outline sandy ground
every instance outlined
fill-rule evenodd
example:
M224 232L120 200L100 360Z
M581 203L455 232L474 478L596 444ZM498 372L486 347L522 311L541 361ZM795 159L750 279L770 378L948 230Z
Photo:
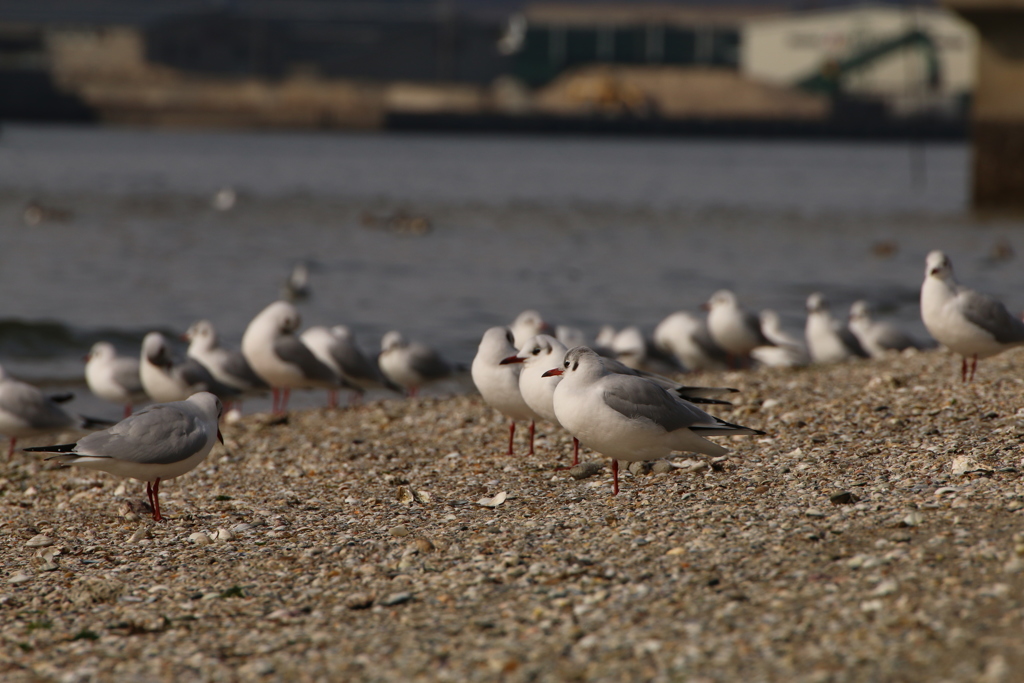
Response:
M729 456L714 464L681 456L668 472L625 474L620 496L612 499L609 460L587 451L584 459L603 466L594 477L578 480L558 469L570 459L569 437L548 425L539 425L536 455L505 456L506 424L476 396L385 401L356 408L294 412L280 425L259 414L223 428L228 443L195 471L163 488L164 522L153 523L141 507L142 487L101 473L64 469L19 452L0 478L0 677L5 681L341 680L346 681L1019 681L1024 677L1024 491L1021 477L1024 424L1024 354L1012 353L982 362L975 384L960 385L958 360L938 352L887 360L797 371L703 375L687 381L742 388L736 407L716 412L731 421L765 429L767 437L731 437ZM504 491L508 498L494 508L477 504Z

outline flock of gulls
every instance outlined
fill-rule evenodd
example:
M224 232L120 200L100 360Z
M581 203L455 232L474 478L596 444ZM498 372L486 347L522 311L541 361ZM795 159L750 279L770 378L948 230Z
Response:
M516 423L528 423L532 454L535 422L540 419L563 428L573 437L575 466L580 443L612 459L613 495L619 493L618 462L657 461L678 450L718 456L728 451L706 437L765 433L716 418L704 410L724 403L734 388L689 386L672 379L684 371L765 366L796 367L813 363L833 363L856 357L877 357L920 345L893 325L874 320L866 302L854 303L847 322L834 319L822 294L809 296L804 340L786 333L776 312L748 313L731 291L717 291L706 304L706 320L683 311L667 316L648 339L638 328L604 329L591 344L578 329L550 327L536 311L525 311L508 327L492 327L483 333L470 375L484 400L510 420L508 453L512 454ZM219 422L226 408L238 407L246 397L272 392L274 413L286 412L291 390L326 389L330 406L337 406L337 391L348 389L356 402L367 389L385 389L414 396L423 385L450 377L463 370L432 349L392 330L383 336L378 356L365 355L346 326L312 327L300 333L301 317L294 303L282 300L270 304L252 319L244 333L240 350L223 348L212 323L198 320L183 336L189 343L186 359L176 358L167 339L157 331L145 335L139 357L119 356L111 343L97 342L87 356L85 375L90 390L102 399L124 406L125 419L115 424L78 415L62 407L70 395L53 396L0 371L0 432L10 440L9 459L19 438L72 429L97 429L76 443L23 449L46 454L63 465L86 467L145 482L154 519L160 520L159 484L188 472L204 460L220 437ZM935 250L928 255L920 300L922 321L936 342L962 357L961 382L973 380L978 361L1024 343L1024 324L994 298L959 285L947 255ZM133 413L136 405L155 402Z

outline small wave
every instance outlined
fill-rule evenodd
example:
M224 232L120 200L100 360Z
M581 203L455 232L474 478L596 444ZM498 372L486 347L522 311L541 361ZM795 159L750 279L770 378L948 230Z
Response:
M131 330L109 329L83 330L55 321L27 321L15 319L0 320L0 359L54 359L72 356L83 357L98 340L113 343L120 353L137 354L144 336L149 330ZM164 331L173 337L178 335Z

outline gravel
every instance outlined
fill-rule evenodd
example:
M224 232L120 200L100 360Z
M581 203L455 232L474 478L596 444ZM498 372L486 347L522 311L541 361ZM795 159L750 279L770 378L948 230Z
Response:
M17 454L0 477L0 678L9 681L345 680L350 681L1016 681L1024 667L1024 399L1024 354L1010 353L982 362L975 384L959 383L959 360L943 353L919 353L891 359L804 370L695 375L687 383L737 386L736 407L715 411L727 420L767 430L766 437L731 437L729 457L699 466L621 469L621 494L612 498L609 461L585 449L581 456L604 467L578 480L564 467L571 457L571 439L549 425L538 425L537 454L505 456L506 422L474 396L385 401L348 409L293 412L285 422L254 414L222 428L228 444L190 475L161 486L163 523L150 521L142 485Z

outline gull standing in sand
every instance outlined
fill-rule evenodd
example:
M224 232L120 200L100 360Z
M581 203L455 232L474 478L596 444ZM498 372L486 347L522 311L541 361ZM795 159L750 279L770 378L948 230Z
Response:
M834 319L830 313L828 300L821 293L815 292L808 297L806 305L808 313L805 329L805 334L808 350L814 363L839 363L855 357L867 358L868 354L864 351L856 337L847 326Z
M286 411L291 390L321 388L330 389L345 388L356 389L315 356L312 351L295 335L301 324L301 316L293 304L282 300L270 304L252 319L244 333L242 341L242 352L252 368L273 390L273 412L277 415Z
M720 290L715 292L704 306L708 312L707 324L710 334L714 341L730 355L733 367L741 367L753 349L760 346L773 345L762 332L760 322L757 316L744 310L733 292L729 290Z
M87 435L76 443L24 449L29 452L53 453L51 458L65 466L74 465L102 471L121 477L145 481L154 521L162 520L159 499L160 483L191 471L207 457L217 439L223 442L218 425L223 406L216 396L208 392L199 392L183 401L151 405L106 430Z
M920 302L922 319L929 332L937 341L962 357L961 375L963 383L974 379L977 361L1024 344L1024 322L1011 315L1002 303L994 298L962 286L956 281L950 259L941 251L935 250L927 255L925 280L922 285ZM968 377L968 358L972 358Z
M657 325L653 334L654 343L665 352L671 353L688 371L723 370L728 367L728 354L712 339L705 322L696 316L684 311L679 311L669 315Z
M781 318L777 312L771 309L764 309L759 315L762 332L773 344L773 346L759 346L751 351L752 358L763 365L770 367L801 367L810 363L810 356L806 346L799 340L793 337L782 328Z
M189 343L187 354L206 368L216 380L239 391L242 395L257 393L263 393L270 388L265 381L254 372L240 350L226 349L221 346L217 333L211 322L204 320L199 320L191 325L183 336Z
M140 376L143 387L150 398L158 402L181 401L200 391L208 391L226 399L237 397L239 391L216 380L210 372L200 363L191 357L179 362L174 358L165 337L160 332L150 332L144 337L140 359Z
M94 344L85 358L85 376L88 387L99 398L124 406L124 417L128 417L132 412L133 406L147 401L148 397L143 387L140 375L140 363L137 357L119 356L111 342L100 341Z
M535 421L540 417L526 402L520 390L520 377L522 368L518 365L505 363L506 359L516 354L513 335L509 327L490 327L483 335L471 366L471 375L474 383L486 403L510 419L508 453L512 456L516 421L529 422L529 456L534 454Z
M882 358L895 352L899 352L909 348L919 348L918 344L907 334L890 323L873 320L871 308L867 301L859 300L852 304L849 316L849 329L857 338L863 349L873 358Z
M69 412L33 385L20 381L8 375L0 365L0 434L9 438L8 460L12 457L18 438L41 435L66 429L77 430L91 429L111 424L111 422L77 415Z
M618 461L644 461L664 458L673 451L690 451L716 456L726 454L726 449L703 438L712 435L763 434L763 432L725 422L706 413L695 406L675 396L656 384L641 377L617 374L608 370L600 356L587 347L575 347L567 352L561 366L547 371L544 376L563 376L554 393L554 410L560 424L585 445L613 459L613 496L618 494Z
M434 350L418 342L406 340L400 332L392 330L384 335L381 342L381 352L378 358L378 364L385 377L395 384L404 388L410 397L417 396L420 387L425 384L447 378L453 375L457 368L445 360Z
M375 388L386 388L400 393L402 389L384 377L376 363L364 355L355 342L354 336L347 326L337 325L330 328L319 326L310 327L301 334L300 339L314 354L318 359L358 389L352 396L352 400L359 400L364 391ZM337 390L332 388L329 392L329 405L334 408L337 404Z

